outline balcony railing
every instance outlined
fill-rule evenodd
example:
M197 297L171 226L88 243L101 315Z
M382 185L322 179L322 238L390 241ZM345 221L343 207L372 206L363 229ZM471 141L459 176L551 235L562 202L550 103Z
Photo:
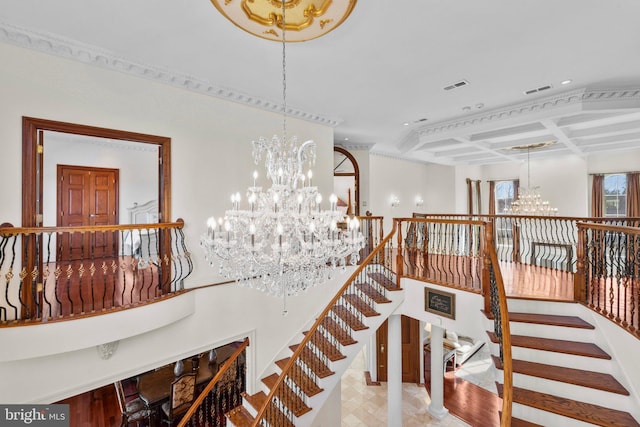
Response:
M95 314L138 305L159 299L183 289L184 280L191 272L193 267L182 230L183 224L182 220L174 223L80 227L56 227L18 228L4 223L0 229L0 326L5 325L48 321Z
M400 275L416 279L477 292L481 291L481 271L483 267L483 253L484 223L480 221L458 220L404 218L399 220L398 243L398 252L402 257L402 266L398 265Z
M575 283L576 299L640 338L640 228L584 223L578 223L579 242L578 249L578 266Z

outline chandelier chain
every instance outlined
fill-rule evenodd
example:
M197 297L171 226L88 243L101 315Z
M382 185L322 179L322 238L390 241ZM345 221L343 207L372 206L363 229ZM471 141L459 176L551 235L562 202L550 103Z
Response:
M282 81L283 111L283 141L286 141L287 137L287 104L286 91L287 87L286 72L286 0L282 0Z

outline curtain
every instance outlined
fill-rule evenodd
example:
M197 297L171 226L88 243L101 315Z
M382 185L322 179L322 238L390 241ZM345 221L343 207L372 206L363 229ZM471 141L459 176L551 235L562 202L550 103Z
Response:
M635 172L633 173L628 173L626 177L627 179L627 194L626 217L640 217L640 173Z
M495 215L495 181L489 181L489 209L488 211L489 215Z
M481 188L480 186L481 180L478 180L475 182L476 186L476 208L474 213L479 214L477 215L481 214L482 205L481 204Z
M471 179L467 178L466 177L467 188L467 192L468 214L473 214L473 195L472 184Z
M604 175L593 175L592 188L591 213L591 217L603 217L603 195Z

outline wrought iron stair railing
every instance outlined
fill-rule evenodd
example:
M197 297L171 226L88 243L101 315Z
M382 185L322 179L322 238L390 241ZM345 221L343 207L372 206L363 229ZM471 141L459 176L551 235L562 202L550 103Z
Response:
M230 357L225 361L216 374L200 393L192 405L183 416L177 427L222 426L226 425L225 414L242 404L241 394L245 392L246 362L246 349L250 343L247 337Z
M387 303L387 293L399 289L391 267L392 238L396 231L395 224L393 229L367 257L350 277L318 316L315 322L306 333L301 342L291 347L292 353L291 357L275 362L281 369L280 375L272 375L262 380L270 389L268 394L261 392L251 396L245 396L245 400L256 407L255 416L250 415L244 407L239 407L230 413L229 417L234 425L251 425L290 426L295 425L295 419L312 409L308 405L310 397L322 391L319 385L319 379L333 375L330 366L331 362L343 358L341 348L357 342L354 338L355 332L367 328L365 317L376 316L375 305Z

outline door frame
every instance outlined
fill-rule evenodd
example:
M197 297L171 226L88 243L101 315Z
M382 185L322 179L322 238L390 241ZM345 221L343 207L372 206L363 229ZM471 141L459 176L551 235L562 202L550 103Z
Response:
M376 332L376 381L387 381L387 374L388 328L388 318L381 325ZM415 365L414 368L416 370L413 374L417 384L421 383L420 367L422 363L422 338L420 324L420 320L414 318L410 316L402 315L401 322L401 326L405 325L404 319L406 319L407 325L410 329L414 329L411 348L409 349L410 355L414 360ZM402 333L405 331L401 331L401 336L397 339L402 339ZM380 348L384 345L384 351ZM401 356L401 361L405 358Z
M43 187L40 181L43 175L44 166L42 148L39 149L39 141L38 134L44 131L49 131L135 142L157 145L159 157L158 168L158 200L159 222L170 222L171 214L171 138L159 136L92 126L28 117L22 117L23 146L22 167L22 227L35 227L42 226L43 202Z

